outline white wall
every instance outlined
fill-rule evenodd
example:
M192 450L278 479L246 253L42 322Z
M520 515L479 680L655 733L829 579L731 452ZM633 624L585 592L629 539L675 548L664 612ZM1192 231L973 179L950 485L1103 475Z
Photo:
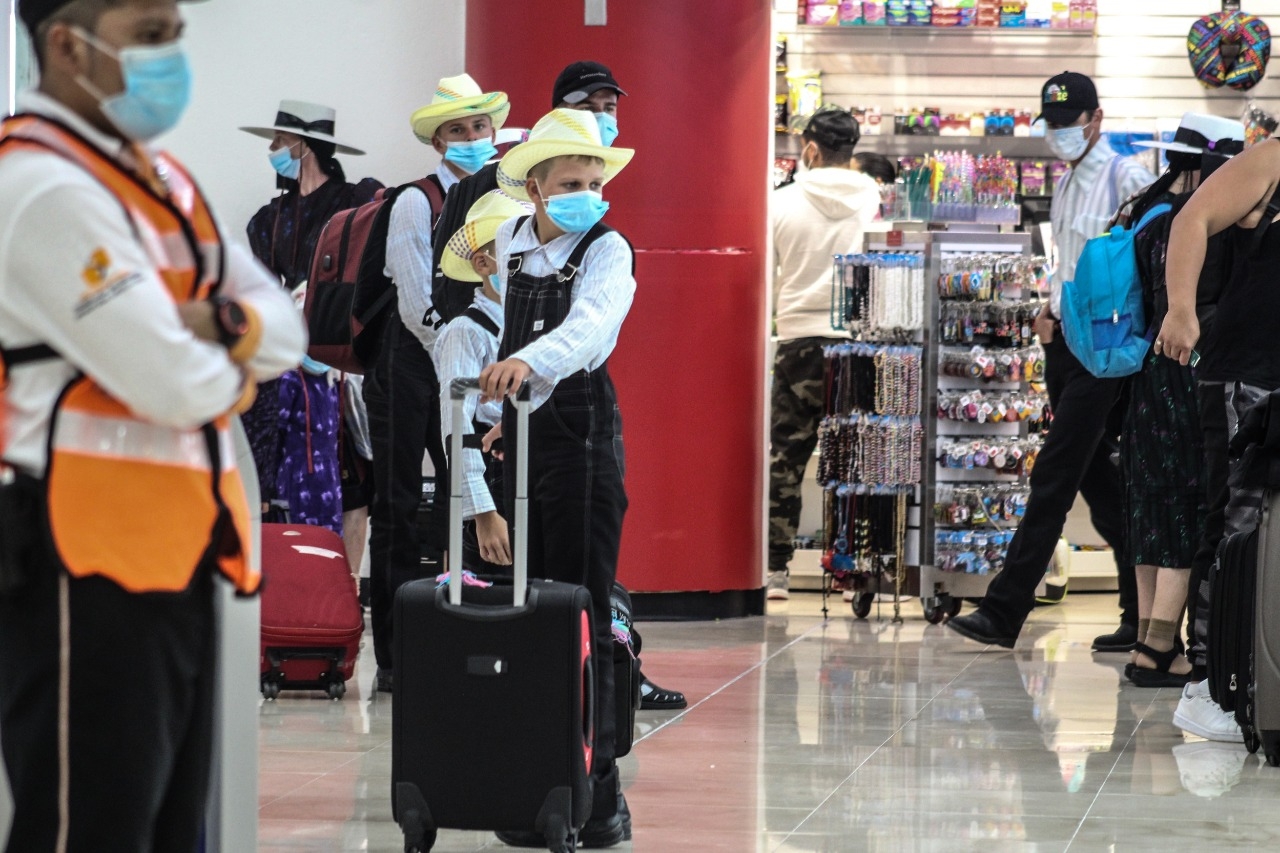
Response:
M195 73L194 102L179 128L159 142L183 159L212 200L217 214L229 232L240 237L251 214L274 194L274 175L266 160L268 142L235 129L243 125L270 126L281 98L322 102L336 108L338 138L368 152L364 157L340 156L350 181L371 175L389 184L419 178L439 163L434 151L418 142L409 128L410 113L429 102L438 79L463 71L464 4L459 0L222 0L181 6L188 25L186 41Z

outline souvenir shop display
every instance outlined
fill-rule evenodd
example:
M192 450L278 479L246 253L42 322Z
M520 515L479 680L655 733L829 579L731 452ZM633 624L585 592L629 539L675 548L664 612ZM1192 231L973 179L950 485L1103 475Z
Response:
M988 156L956 151L940 151L916 164L904 165L896 184L892 210L882 211L886 220L918 220L932 222L975 223L1001 225L1016 225L1020 222L1019 175L1016 163L1000 155Z
M894 594L894 620L901 618L899 603L902 594L920 595L927 620L937 623L957 612L962 598L982 596L989 578L1003 567L1007 546L1026 508L1027 476L1035 465L1049 413L1043 386L1043 352L1032 332L1033 321L1048 294L1046 259L1029 255L1030 235L939 231L868 234L862 254L837 256L833 267L832 326L852 333L853 340L824 348L826 416L819 429L818 480L823 489L823 528L818 536L825 591L854 589L853 613L866 618L878 592Z
M865 335L890 337L920 330L924 328L925 276L924 256L918 253L881 252L865 254L836 256L832 292L832 328Z
M798 22L803 25L822 27L982 28L1019 29L1094 30L1097 19L1097 0L1058 0L1035 2L1024 0L860 0L800 0L798 7Z

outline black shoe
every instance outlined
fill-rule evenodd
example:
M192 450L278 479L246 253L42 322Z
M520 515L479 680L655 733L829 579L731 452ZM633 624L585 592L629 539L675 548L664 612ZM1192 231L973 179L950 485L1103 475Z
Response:
M370 587L370 579L366 577L360 577L358 584L358 599L359 603L365 612L369 612L371 608Z
M588 820L586 824L579 833L578 846L584 849L599 849L612 847L624 841L628 836L626 826L621 813L616 813L606 818Z
M631 813L628 805L621 791L618 792L618 816L622 819L623 833L623 840L630 841L632 838L632 826Z
M393 675L392 670L379 667L376 674L375 685L376 692L393 693Z
M953 617L943 624L967 638L980 643L999 646L1012 649L1017 641L1017 633L1010 634L999 627L980 609L969 614Z
M1133 650L1137 640L1137 626L1126 623L1121 623L1120 627L1113 633L1099 636L1094 639L1092 646L1092 651L1109 653L1116 652L1129 652Z
M686 708L688 704L686 697L683 693L662 688L658 686L642 674L642 679L640 691L641 695L640 710L661 710L665 711L680 710Z

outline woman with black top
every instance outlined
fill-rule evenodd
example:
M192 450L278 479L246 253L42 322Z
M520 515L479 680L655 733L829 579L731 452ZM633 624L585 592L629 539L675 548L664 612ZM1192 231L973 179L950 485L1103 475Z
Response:
M1127 541L1137 572L1139 621L1138 640L1128 672L1130 680L1139 687L1182 687L1191 678L1191 666L1178 646L1178 629L1187 602L1191 568L1203 534L1207 502L1202 473L1204 457L1195 368L1149 352L1141 370L1129 379L1120 454L1128 532ZM1165 261L1171 222L1202 181L1203 158L1234 154L1243 147L1243 126L1238 122L1213 116L1186 113L1172 143L1146 143L1166 150L1170 168L1134 204L1129 220L1134 226L1158 204L1171 204L1172 211L1151 221L1134 239L1144 292L1149 330L1158 330L1166 312ZM1204 265L1204 275L1218 281L1227 262L1225 237L1210 241L1207 251L1213 259ZM1208 305L1203 318L1207 323L1213 307ZM1206 294L1214 288L1205 283Z
M282 192L254 214L247 228L251 250L280 280L284 288L294 291L308 279L312 256L324 226L335 213L370 202L382 185L369 177L356 184L348 183L336 154L363 155L363 151L336 141L334 109L320 105L287 100L281 102L274 124L269 127L242 127L245 132L271 140L267 157L277 176L277 186ZM288 510L292 520L301 523L324 523L333 528L336 503L340 500L344 527L363 528L357 517L369 503L361 488L338 488L339 479L345 485L363 479L352 474L359 462L350 447L341 448L342 468L336 459L302 459L288 465L283 450L290 446L315 446L306 442L291 442L289 433L300 422L320 433L337 432L337 423L312 423L316 412L322 421L340 418L340 387L331 387L324 376L324 366L312 363L275 381L261 384L253 407L242 416L259 474L264 514L273 506ZM303 420L284 417L281 400L303 400L310 405ZM298 484L297 467L324 482ZM348 547L363 545L363 533L353 528ZM293 483L282 490L278 481Z

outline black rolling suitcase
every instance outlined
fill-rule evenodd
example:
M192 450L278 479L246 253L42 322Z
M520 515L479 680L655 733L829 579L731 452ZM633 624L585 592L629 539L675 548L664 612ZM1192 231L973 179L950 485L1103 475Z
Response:
M405 851L429 851L440 828L542 832L551 851L572 851L592 804L589 774L594 744L591 598L585 587L543 580L527 581L527 429L529 404L526 387L517 403L517 474L513 550L514 580L486 588L462 584L460 571L452 572L449 587L438 589L434 580L420 580L401 586L394 603L395 632L392 743L393 814L405 834ZM461 567L462 466L452 465L449 567ZM461 458L462 398L477 391L475 380L459 380L450 391L454 405L452 459Z
M611 598L611 606L614 635L613 649L615 696L615 757L622 757L630 753L634 740L635 716L641 702L641 677L633 625L632 606L629 594L621 584L615 582Z

